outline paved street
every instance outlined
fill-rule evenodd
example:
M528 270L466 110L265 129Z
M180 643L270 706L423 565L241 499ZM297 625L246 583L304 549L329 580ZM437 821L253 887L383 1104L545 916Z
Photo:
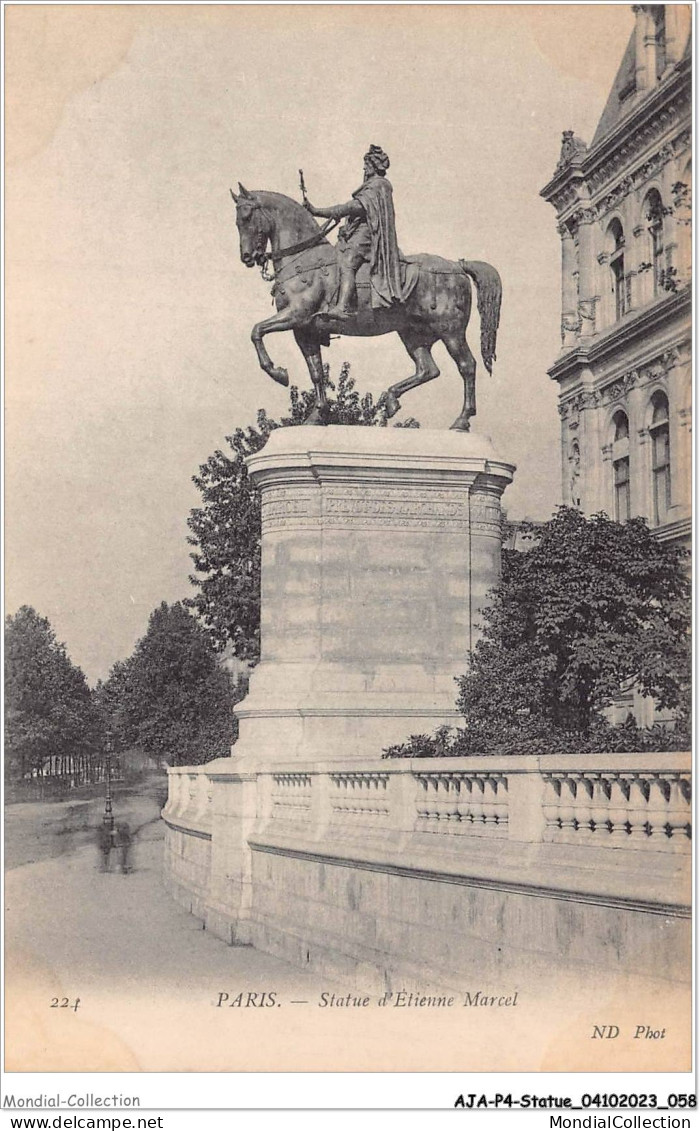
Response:
M7 870L26 864L68 854L95 841L96 831L101 822L104 810L104 785L92 786L92 796L84 796L89 790L82 790L78 798L62 801L41 801L7 805L5 812L5 866ZM167 795L167 783L164 774L153 774L142 783L126 786L116 781L113 787L115 813L119 818L128 820L134 833L140 837L145 824L158 822L160 810Z

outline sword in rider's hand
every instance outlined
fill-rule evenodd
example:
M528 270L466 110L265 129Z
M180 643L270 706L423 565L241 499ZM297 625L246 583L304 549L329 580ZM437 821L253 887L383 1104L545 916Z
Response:
M304 204L306 207L308 203L308 197L304 179L303 170L299 168L299 182ZM320 230L324 236L334 229L338 225L339 221L337 220L327 220Z

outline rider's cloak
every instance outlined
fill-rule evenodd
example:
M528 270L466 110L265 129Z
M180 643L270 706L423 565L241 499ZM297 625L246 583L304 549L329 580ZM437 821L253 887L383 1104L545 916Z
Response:
M374 175L366 180L360 188L353 193L353 197L361 204L365 212L372 242L370 266L371 299L373 307L390 306L397 302L404 302L407 296L402 283L401 256L397 241L392 186L385 177Z

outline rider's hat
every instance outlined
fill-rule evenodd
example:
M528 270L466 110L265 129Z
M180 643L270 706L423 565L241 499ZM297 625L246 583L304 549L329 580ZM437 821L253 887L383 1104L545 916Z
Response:
M372 144L363 159L370 163L376 172L383 175L389 167L390 163L389 159L385 152L379 146Z

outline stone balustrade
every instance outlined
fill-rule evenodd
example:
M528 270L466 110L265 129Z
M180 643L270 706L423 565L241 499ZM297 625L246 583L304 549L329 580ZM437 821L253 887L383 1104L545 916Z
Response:
M296 763L257 771L258 818L255 831L290 822L297 826L369 831L385 828L443 837L488 837L650 852L689 853L691 832L691 777L685 753L588 755L577 760L577 769L570 768L573 760L555 756L405 760L383 760L341 771L336 762L303 767ZM206 765L169 769L169 797L162 816L170 826L204 834L211 829L212 782Z
M544 774L546 789L543 809L546 823L545 840L557 843L606 845L646 850L688 853L690 849L691 821L690 800L690 773L679 770L642 771L631 768L627 770L578 772L554 771Z
M375 969L380 980L392 971L432 969L447 983L461 971L490 969L494 961L540 971L607 968L612 975L631 970L680 982L687 976L690 902L690 756L682 753L569 756L486 757L357 761L345 766L338 760L253 765L233 759L169 770L165 875L172 894L218 935L327 970ZM441 923L439 956L433 923Z
M481 836L508 837L508 775L504 772L483 772L466 770L451 772L424 772L412 772L417 784L416 799L417 829L430 833Z

